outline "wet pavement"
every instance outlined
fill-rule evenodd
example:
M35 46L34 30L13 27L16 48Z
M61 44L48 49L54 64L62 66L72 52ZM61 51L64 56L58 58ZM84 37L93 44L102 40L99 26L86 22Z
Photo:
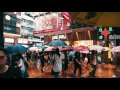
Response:
M116 66L111 64L100 64L102 65L98 65L96 70L95 77L96 78L116 78L116 75L119 79L120 75L120 74L118 70L116 70ZM29 63L29 71L28 69L29 77L32 78L52 78L51 71L52 66L50 65L42 70L45 70L44 71L42 74L41 70L37 69L37 67L35 67L33 63ZM68 66L68 70L66 71L67 75L65 76L64 77L61 73L60 75L60 78L74 78L73 67L74 67L73 64L69 64ZM77 76L79 76L77 72L76 75Z

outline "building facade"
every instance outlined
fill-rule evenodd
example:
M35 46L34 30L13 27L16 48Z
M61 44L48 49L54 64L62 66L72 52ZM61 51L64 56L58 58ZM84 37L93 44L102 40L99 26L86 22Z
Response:
M16 13L14 12L4 12L3 17L3 25L4 39L4 44L7 45L12 45L17 44L17 40L21 35L20 36L20 31L19 27L16 27L17 17L16 18Z
M4 31L4 44L7 45L23 44L28 44L26 45L34 44L34 42L40 42L40 38L36 36L33 35L33 31L35 30L36 26L35 20L34 19L34 15L33 17L30 13L24 12L4 12L3 17L3 27L4 25L3 29L4 27L3 33Z

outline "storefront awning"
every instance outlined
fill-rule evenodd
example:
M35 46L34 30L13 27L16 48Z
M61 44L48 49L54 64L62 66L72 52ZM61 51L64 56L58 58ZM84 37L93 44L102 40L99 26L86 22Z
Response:
M63 30L50 32L39 33L38 31L38 33L34 33L35 36L40 36L51 35L55 35L68 33L79 32L90 31L97 30L97 27L84 27L86 28L81 28L68 30Z
M5 33L4 32L4 37L11 38L18 38L22 36L18 34Z

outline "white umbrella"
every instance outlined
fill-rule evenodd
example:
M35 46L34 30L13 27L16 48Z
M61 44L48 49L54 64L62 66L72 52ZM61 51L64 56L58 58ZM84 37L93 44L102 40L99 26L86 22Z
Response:
M120 46L115 46L117 47L114 47L109 51L114 52L120 52Z
M37 47L30 47L29 50L32 51L38 51L36 52L41 51L43 50Z
M28 48L28 45L21 45L23 46L27 48Z
M56 49L56 47L49 47L44 50L45 52L50 51L55 51Z
M101 51L105 50L105 48L99 45L94 45L90 47L90 50Z

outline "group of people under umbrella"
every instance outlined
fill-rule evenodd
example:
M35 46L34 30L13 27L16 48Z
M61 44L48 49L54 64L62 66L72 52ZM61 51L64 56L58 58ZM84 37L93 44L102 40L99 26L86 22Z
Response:
M17 45L11 46L7 48L7 52L4 51L4 49L0 49L0 52L6 56L8 56L8 58L6 59L8 63L4 63L4 65L1 64L1 61L0 64L0 70L4 69L3 68L3 66L7 66L6 65L6 64L15 68L17 68L16 71L18 73L19 70L20 72L19 76L18 74L13 74L13 76L9 76L9 75L7 71L8 70L10 71L8 72L15 73L15 71L13 72L13 71L8 69L3 73L1 75L1 71L0 72L0 77L7 77L5 78L14 77L21 77L25 78L29 77L29 75L27 71L29 67L28 66L28 62L33 61L35 66L36 66L43 72L44 72L43 67L45 68L49 66L50 65L52 65L51 74L53 77L58 78L58 76L59 78L61 71L63 75L66 75L66 71L68 68L68 64L69 62L73 62L74 64L74 74L76 77L76 73L77 69L79 69L80 75L80 77L95 77L96 67L96 65L101 63L101 59L97 59L97 52L102 51L106 50L105 49L104 47L96 45L94 45L89 48L86 46L79 46L75 48L72 47L67 45L64 41L60 40L53 40L55 41L51 41L47 46L43 46L42 49L38 48L28 48L22 45ZM112 48L111 50L112 52L116 52L120 51L120 50ZM34 51L32 53L28 52L30 51ZM44 63L47 63L45 67ZM10 60L7 59L10 58ZM8 55L9 53L9 57ZM0 59L2 59L1 57ZM7 72L7 75L6 73Z

